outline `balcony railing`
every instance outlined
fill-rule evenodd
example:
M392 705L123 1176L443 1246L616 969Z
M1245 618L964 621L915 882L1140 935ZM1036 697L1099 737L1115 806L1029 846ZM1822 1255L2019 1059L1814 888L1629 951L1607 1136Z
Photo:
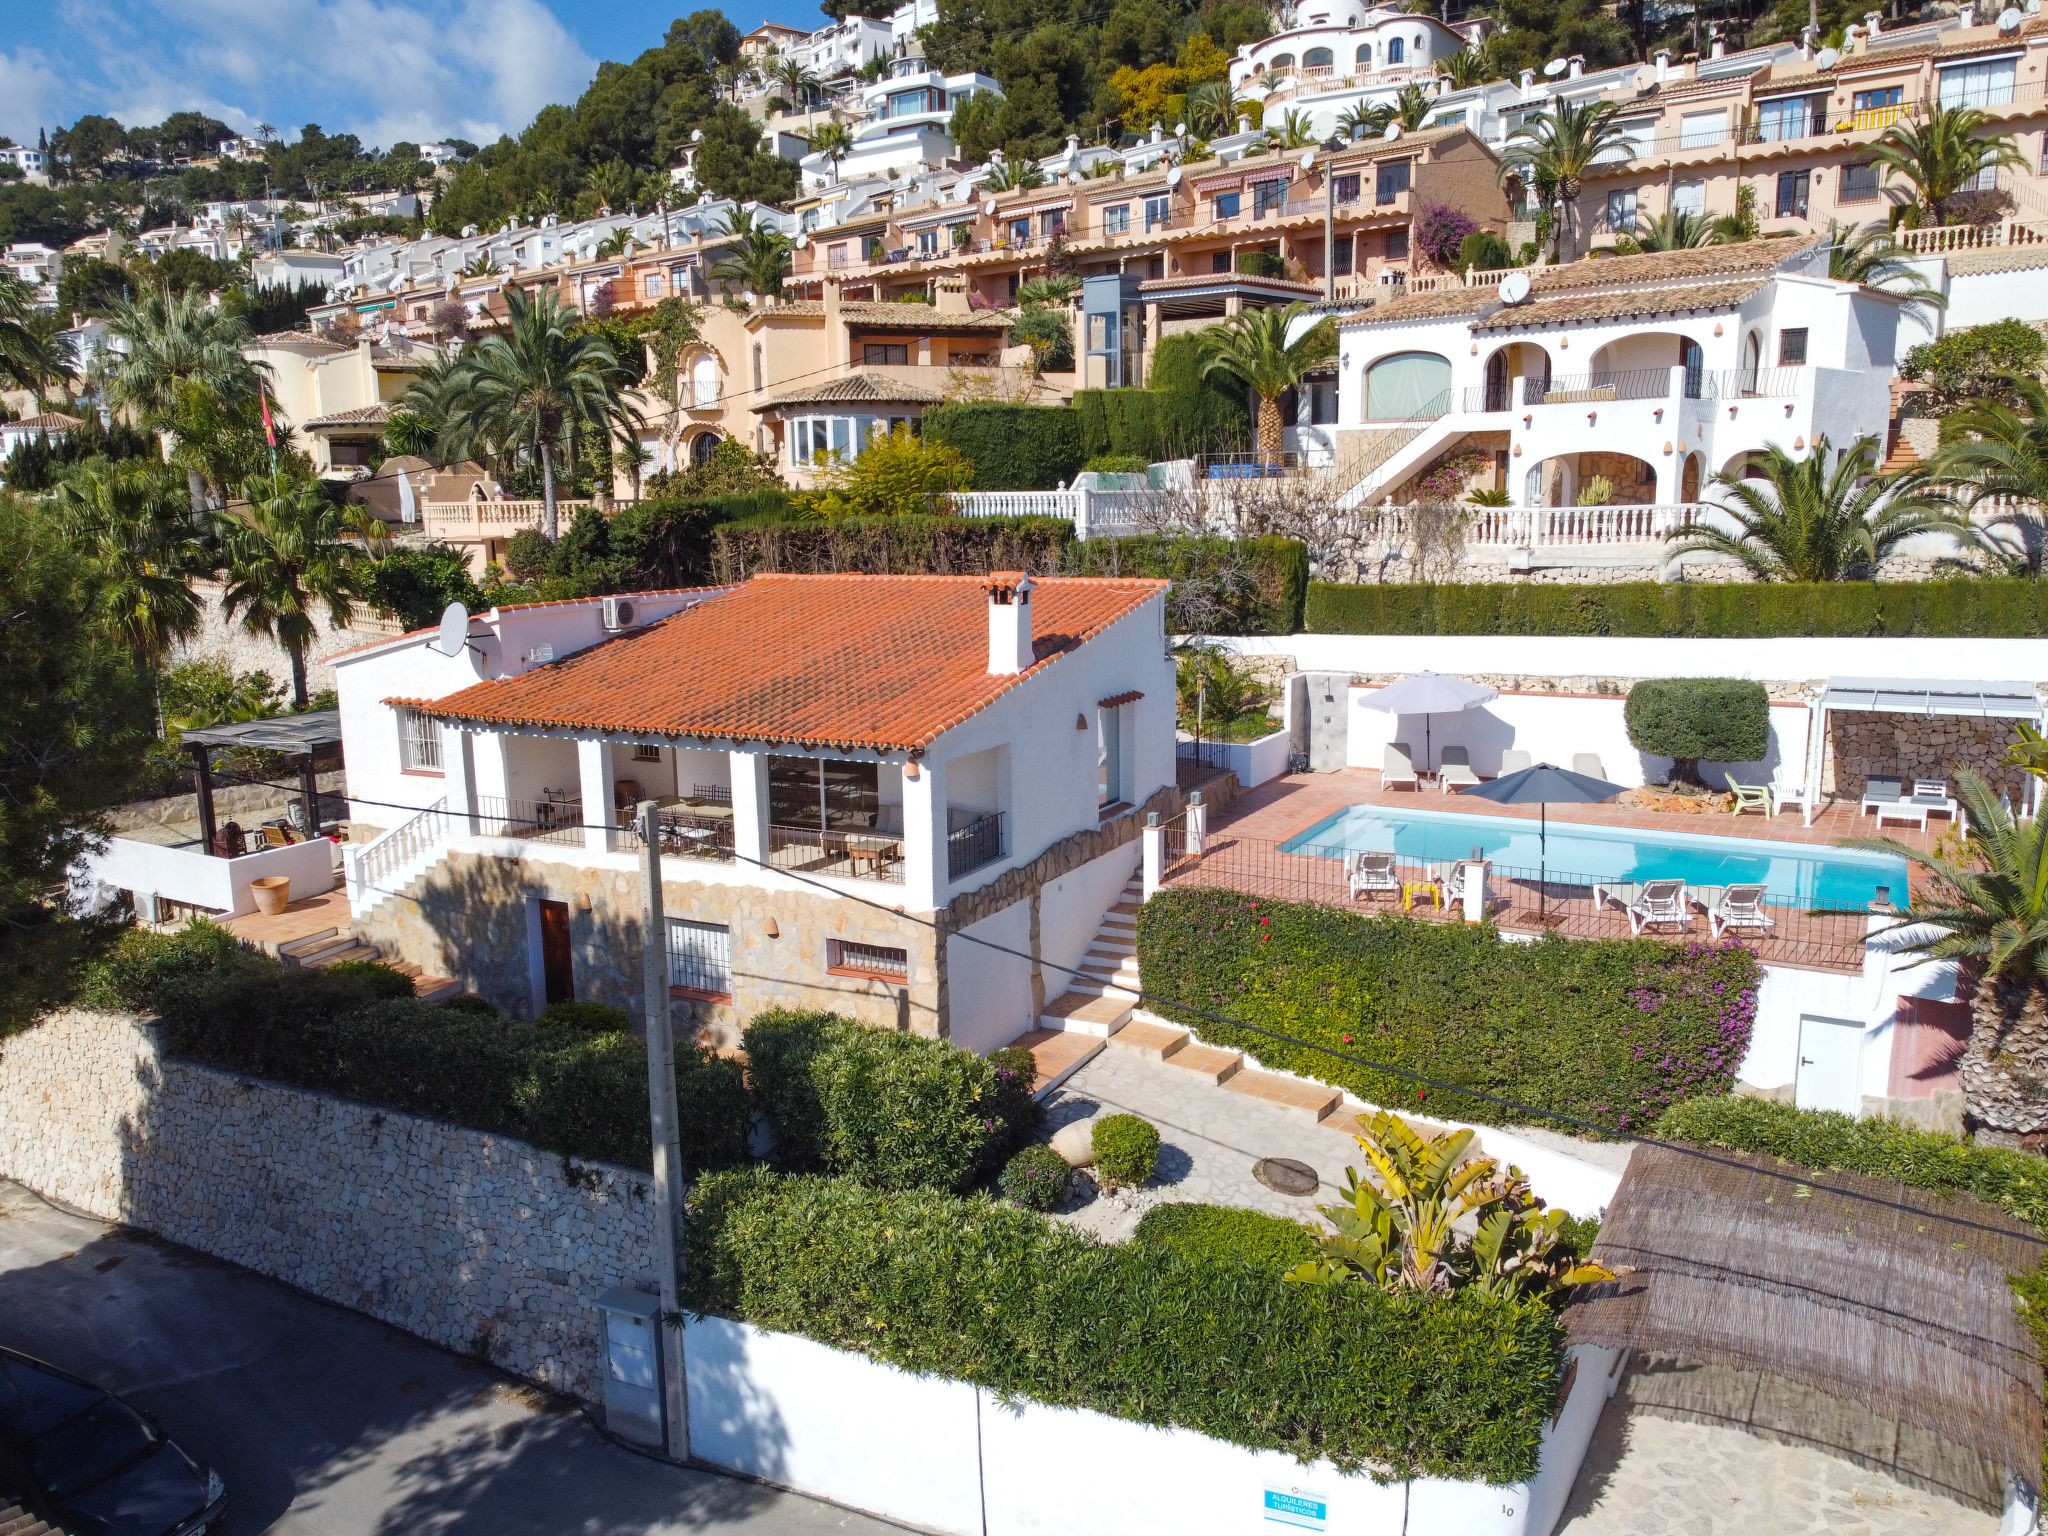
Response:
M947 840L949 878L957 879L970 872L1005 857L1005 818L1002 812L977 814L950 831Z
M481 835L522 839L526 841L575 846L585 842L583 804L578 799L556 798L529 800L480 795L477 799L477 830Z
M1497 382L1465 388L1461 398L1461 412L1469 414L1482 414L1507 412L1512 406L1511 380L1501 380Z
M768 865L794 873L874 880L901 885L905 878L901 835L874 830L827 829L770 825Z
M673 805L661 807L657 813L660 850L666 856L732 861L735 853L734 822L729 809L722 815L712 806ZM637 821L632 829L634 846L640 846Z
M1557 375L1547 379L1531 376L1524 379L1523 399L1527 405L1596 403L1625 400L1659 399L1669 394L1671 369L1665 368L1597 371L1582 375Z
M1594 506L1470 508L1464 534L1468 547L1483 549L1577 548L1621 545L1660 546L1672 535L1703 521L1713 509L1700 503L1671 504L1614 504ZM1373 541L1388 545L1406 542L1412 529L1412 509L1403 505L1378 509L1365 536Z
M2048 223L2005 218L1989 224L1944 226L1896 231L1895 237L1905 249L1915 254L1937 254L1955 251L2048 243Z
M506 535L523 529L541 527L545 517L544 500L487 500L427 501L422 504L421 528L441 538L466 534L476 537ZM557 516L565 527L577 512L595 504L588 500L557 499Z

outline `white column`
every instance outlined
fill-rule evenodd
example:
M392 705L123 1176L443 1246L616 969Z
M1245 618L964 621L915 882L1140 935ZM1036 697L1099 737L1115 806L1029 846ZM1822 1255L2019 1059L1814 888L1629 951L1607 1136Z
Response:
M1470 922L1483 922L1486 916L1487 902L1487 862L1482 860L1468 860L1463 863L1463 920Z
M905 905L911 910L927 911L938 907L942 893L951 885L948 867L946 794L943 765L924 760L918 764L918 775L913 780L906 769L903 786Z
M610 743L600 739L579 739L577 743L581 800L586 849L593 852L608 852L614 844L609 829L613 822L613 793Z
M452 724L443 723L439 727L445 793L444 804L456 827L463 831L475 831L476 798L474 738L470 732Z
M1196 791L1191 794L1186 812L1186 851L1189 857L1200 857L1205 852L1207 808L1202 799L1202 792Z
M768 824L768 757L764 754L734 751L728 754L734 819L734 846L737 857L746 869L757 869L767 862L769 851Z
M1164 828L1160 823L1159 812L1149 812L1142 834L1142 898L1148 902L1160 889L1163 874Z

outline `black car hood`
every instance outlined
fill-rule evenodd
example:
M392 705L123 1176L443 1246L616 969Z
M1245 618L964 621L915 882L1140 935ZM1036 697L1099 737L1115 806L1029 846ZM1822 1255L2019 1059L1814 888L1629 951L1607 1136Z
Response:
M58 1507L58 1515L75 1536L159 1536L202 1512L206 1505L206 1474L176 1445L166 1440L151 1454L104 1481L68 1499Z

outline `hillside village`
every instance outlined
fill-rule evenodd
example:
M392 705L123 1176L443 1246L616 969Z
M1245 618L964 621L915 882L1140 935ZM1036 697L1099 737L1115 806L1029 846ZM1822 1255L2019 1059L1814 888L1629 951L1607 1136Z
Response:
M0 1532L348 1529L833 1528L1603 1536L1656 1531L2024 1536L2040 1530L2048 1295L2048 816L2048 24L2033 6L1497 6L914 0L806 29L701 11L498 141L393 142L175 112L151 127L91 113L0 147L0 1022Z

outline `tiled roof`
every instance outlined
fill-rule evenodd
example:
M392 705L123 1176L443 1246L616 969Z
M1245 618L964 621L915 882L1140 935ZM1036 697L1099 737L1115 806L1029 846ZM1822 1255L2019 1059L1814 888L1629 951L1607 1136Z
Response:
M1473 333L1503 331L1533 327L1731 309L1765 286L1761 281L1740 282L1598 293L1534 301L1523 305L1502 308L1471 326Z
M1238 286L1300 293L1306 296L1321 297L1322 289L1320 284L1237 272L1229 272L1143 280L1140 284L1141 295L1154 295L1224 286Z
M1943 253L1942 257L1951 276L1993 274L2002 272L2030 270L2048 267L2048 245L2002 246Z
M819 382L803 384L774 394L752 407L756 412L794 404L938 404L946 397L941 392L909 381L862 371Z
M498 726L592 730L622 736L715 739L885 750L921 748L1168 588L1164 580L1045 578L1034 583L1035 665L1018 675L988 673L988 601L981 576L764 575L649 627L514 678L482 682L437 701L400 701L433 716Z
M850 323L927 330L1007 330L1014 317L1004 311L994 310L961 312L945 312L933 305L882 301L851 301L840 303L841 317ZM822 318L824 311L823 300L786 300L775 304L759 306L747 314L748 321L781 317Z
M1498 302L1495 289L1483 286L1475 287L1454 286L1441 290L1404 296L1377 302L1362 314L1339 322L1342 327L1434 319L1475 314L1490 304Z
M302 424L306 429L350 425L384 424L390 420L391 409L388 404L380 403L333 413L312 419Z
M1531 270L1532 294L1537 297L1590 288L1612 288L1632 284L1717 278L1775 270L1792 257L1808 250L1817 241L1766 237L1743 242L1629 256L1589 257L1568 264Z
M9 429L16 431L68 431L83 425L82 420L59 412L47 412L4 423Z
M336 351L350 350L326 337L314 335L311 331L285 330L255 336L251 339L254 344L310 346L315 348Z

